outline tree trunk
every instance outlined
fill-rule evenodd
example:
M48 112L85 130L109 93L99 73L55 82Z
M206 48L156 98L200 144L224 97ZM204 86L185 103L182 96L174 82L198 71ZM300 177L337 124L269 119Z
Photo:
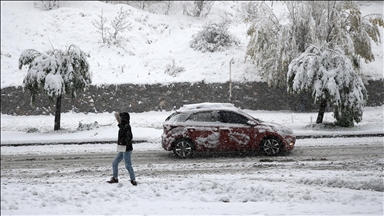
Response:
M327 100L323 99L320 104L319 110L317 118L316 123L322 123L323 121L323 119L327 103Z
M55 131L60 129L61 113L61 100L62 96L60 94L57 98L56 103L55 112L54 129Z

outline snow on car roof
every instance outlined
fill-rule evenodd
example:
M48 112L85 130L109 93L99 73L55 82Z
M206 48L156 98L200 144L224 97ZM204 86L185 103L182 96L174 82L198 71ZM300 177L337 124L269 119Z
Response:
M206 102L204 103L188 104L184 105L178 110L176 111L190 111L200 109L198 110L205 109L227 109L236 110L239 108L236 108L233 104L229 103L210 103Z

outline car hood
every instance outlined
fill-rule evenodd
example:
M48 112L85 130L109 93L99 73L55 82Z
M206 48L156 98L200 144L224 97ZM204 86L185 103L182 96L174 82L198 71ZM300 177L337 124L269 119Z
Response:
M260 132L267 131L271 132L275 132L283 136L294 136L294 134L293 130L287 127L276 123L270 122L261 122L260 124L256 126L259 130Z

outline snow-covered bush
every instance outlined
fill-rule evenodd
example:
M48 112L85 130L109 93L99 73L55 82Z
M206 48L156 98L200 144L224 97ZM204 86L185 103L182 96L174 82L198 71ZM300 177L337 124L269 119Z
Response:
M194 49L194 50L198 50L204 52L208 51L210 52L221 51L225 50L234 45L237 46L241 43L239 40L233 36L229 34L228 29L230 23L226 20L222 21L213 23L211 22L207 24L195 35L193 37L190 43L190 47Z
M168 64L166 67L165 73L171 76L175 77L180 73L186 70L185 69L185 68L181 66L176 66L175 64L175 60L173 60L172 64Z
M96 121L92 123L83 123L80 121L78 125L77 131L83 131L92 130L96 128L99 128L99 125L97 121Z
M37 133L41 131L37 128L33 127L31 128L27 128L26 134L27 133Z

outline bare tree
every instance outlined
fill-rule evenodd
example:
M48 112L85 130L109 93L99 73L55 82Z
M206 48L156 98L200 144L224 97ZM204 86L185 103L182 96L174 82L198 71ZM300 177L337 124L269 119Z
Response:
M131 24L127 19L128 16L130 15L128 11L123 11L122 7L121 7L117 14L117 16L111 21L111 25L114 30L115 31L111 34L112 38L115 42L118 41L118 34L126 30L130 30L132 28Z
M97 16L101 19L92 22L93 26L96 27L101 35L103 43L112 44L120 46L122 41L125 38L119 35L121 33L127 30L131 30L132 29L131 22L126 18L128 18L130 14L128 11L124 11L122 6L118 12L117 11L117 16L110 22L111 28L107 27L106 24L108 20L103 14L103 10L101 11L101 15ZM112 27L113 31L111 32L110 30Z
M101 19L98 21L92 21L93 26L97 28L98 29L100 34L101 34L103 44L107 42L107 38L106 34L107 34L109 28L107 27L106 26L106 22L108 21L106 17L104 17L103 10L101 10L101 15L99 15L97 16Z

